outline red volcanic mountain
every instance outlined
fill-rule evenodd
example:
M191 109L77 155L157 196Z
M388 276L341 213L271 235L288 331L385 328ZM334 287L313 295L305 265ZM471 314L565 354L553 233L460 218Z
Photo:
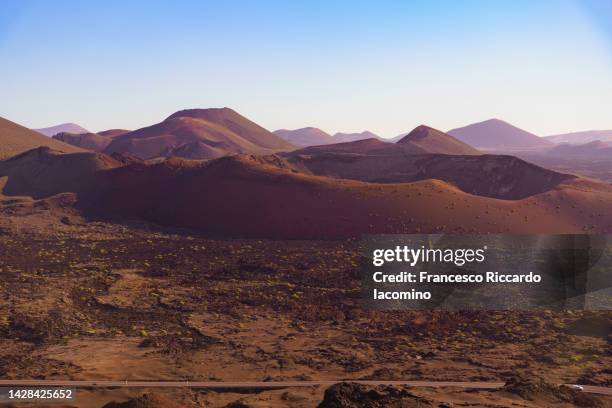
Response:
M467 144L445 133L430 127L424 125L420 125L398 141L397 144L402 145L408 145L413 146L416 150L421 149L423 153L432 153L462 155L479 155L481 152Z
M458 155L422 153L424 147L403 143L385 143L372 139L362 141L325 146L314 146L283 154L288 167L300 172L316 175L378 183L403 183L429 179L435 179L450 183L465 192L476 195L509 200L517 200L547 191L575 177L542 168L512 156L469 154Z
M98 152L103 152L108 146L112 142L113 138L117 137L129 132L128 130L118 129L110 129L112 130L103 131L96 133L84 133L78 134L65 132L59 133L53 136L53 139L59 140L65 143L88 150Z
M193 228L217 236L305 239L333 239L359 236L365 233L453 232L578 232L586 228L604 231L612 231L612 217L608 203L612 198L612 187L573 179L566 180L522 200L508 201L468 194L443 181L429 180L397 184L376 184L316 176L297 172L277 157L232 156L205 162L190 162L175 158L156 164L134 165L108 170L103 173L110 189L93 200L96 210L122 217L140 217L163 225ZM592 221L597 214L597 222Z
M108 155L115 152L132 154L142 158L150 158L175 156L194 159L210 159L228 155L248 153L253 154L270 154L276 152L294 150L294 146L288 142L228 108L219 109L192 109L176 112L163 121L155 125L143 128L115 137L105 150Z
M332 136L320 129L313 127L307 127L295 130L281 129L274 131L274 133L290 143L294 145L303 147L310 146L331 144L337 142Z
M473 124L464 127L451 130L446 133L469 145L479 149L484 149L492 151L512 151L542 149L553 147L553 143L549 141L498 119L491 119L486 121Z
M83 150L78 148L54 139L49 138L37 132L0 117L0 160L19 154L31 149L41 146L46 146L64 152L78 152Z

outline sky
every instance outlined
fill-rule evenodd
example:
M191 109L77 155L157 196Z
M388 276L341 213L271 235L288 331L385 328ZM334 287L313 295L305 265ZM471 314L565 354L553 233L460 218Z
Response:
M0 116L32 128L49 126L64 122L75 122L92 131L114 128L134 129L156 123L183 108L231 107L269 130L315 126L331 133L369 130L389 138L423 124L445 130L496 117L542 136L581 130L612 129L612 0L416 1L313 1L169 1L122 1L0 0Z

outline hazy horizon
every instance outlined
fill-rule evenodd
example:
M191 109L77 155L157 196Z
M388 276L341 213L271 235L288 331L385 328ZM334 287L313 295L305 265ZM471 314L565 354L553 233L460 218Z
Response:
M612 4L602 1L482 2L313 2L305 3L243 2L228 4L186 1L173 4L144 2L89 4L77 2L7 1L0 11L0 63L0 116L34 129L72 121L94 132L110 128L134 129L155 124L179 109L228 106L271 131L315 126L331 134L368 131L390 138L424 123L443 131L496 117L540 136L582 131L612 129L612 74Z

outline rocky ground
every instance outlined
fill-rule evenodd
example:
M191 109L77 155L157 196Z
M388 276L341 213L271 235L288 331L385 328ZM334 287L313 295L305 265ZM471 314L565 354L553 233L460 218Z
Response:
M111 407L173 406L206 406L239 406L344 407L496 406L605 406L611 399L597 398L583 402L571 392L528 380L542 378L547 384L572 383L612 386L610 312L464 312L368 311L361 308L358 275L359 248L357 242L309 241L227 240L210 239L183 231L166 231L144 224L88 223L56 202L33 206L30 201L3 201L0 220L0 377L7 379L93 379L235 381L308 380L355 380L508 381L508 387L495 391L388 387L376 388L346 384L326 390L318 387L244 393L191 390L158 391L126 389L81 391L77 407L99 407L117 400ZM354 401L352 396L366 395Z

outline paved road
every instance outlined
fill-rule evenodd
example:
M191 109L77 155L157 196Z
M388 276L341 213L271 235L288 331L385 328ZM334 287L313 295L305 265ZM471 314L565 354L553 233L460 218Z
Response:
M40 380L0 380L0 386L35 386L39 387L49 386L72 387L76 388L93 387L103 388L122 387L152 388L163 387L185 387L219 389L269 389L293 387L330 386L341 381L281 381L259 382L222 382L200 381L110 381L103 380L97 381ZM438 382L428 381L384 381L362 380L345 380L351 382L369 385L395 385L415 387L453 387L479 389L493 389L500 388L505 384L501 382L458 382L442 381ZM581 385L584 392L607 395L612 395L612 388L595 386Z

